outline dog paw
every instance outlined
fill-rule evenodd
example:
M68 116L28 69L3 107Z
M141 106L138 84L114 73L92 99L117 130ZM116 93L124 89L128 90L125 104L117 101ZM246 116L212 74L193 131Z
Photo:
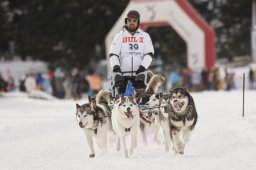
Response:
M91 154L90 153L89 158L94 158L95 156L95 154Z
M178 143L177 146L177 152L180 154L184 154L184 144L180 143Z
M184 154L184 151L180 151L179 154Z

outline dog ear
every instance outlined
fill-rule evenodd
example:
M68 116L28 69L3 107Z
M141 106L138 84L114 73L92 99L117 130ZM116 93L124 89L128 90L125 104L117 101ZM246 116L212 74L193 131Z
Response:
M134 104L137 104L135 96L130 95L128 98L130 101L131 102Z
M157 93L155 97L158 99L161 99L163 97L163 93L162 92L158 92L160 93Z
M163 97L163 93L161 92L159 92L159 98L162 98Z
M124 95L121 95L121 102L124 102L125 100L125 99Z
M184 87L185 93L186 95L190 96L189 91L186 87Z
M80 106L80 105L76 103L76 108L79 108Z
M119 98L119 96L117 94L114 98L115 103Z
M131 95L129 95L128 98L131 102L133 100L133 96Z
M181 87L181 89L186 93L188 93L188 90L186 86Z

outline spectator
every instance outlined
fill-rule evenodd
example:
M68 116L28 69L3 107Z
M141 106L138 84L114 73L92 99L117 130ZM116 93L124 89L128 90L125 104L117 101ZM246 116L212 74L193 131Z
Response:
M53 92L53 96L54 96L61 99L65 98L65 92L63 84L64 78L64 74L62 70L60 69L62 68L56 68L55 72L54 70L54 75L52 81Z
M27 93L29 93L36 89L36 81L35 77L33 73L29 74L28 74L26 78L24 83L25 87Z
M3 78L0 72L0 92L6 92L6 89L7 83Z
M198 71L194 71L191 76L192 90L197 91L201 90L202 89L201 86L201 73Z
M202 70L201 75L202 81L202 85L204 89L210 90L211 86L210 85L209 78L208 78L210 73L208 72L210 72L208 68L206 67Z
M173 88L177 87L181 78L178 72L175 70L176 71L172 71L169 75L168 79L170 84L170 89Z
M8 76L7 81L7 91L9 92L14 90L15 88L13 76L12 77L11 71L9 68L7 71L7 78Z
M232 89L235 89L234 77L235 73L228 73L227 77L227 81L226 90L228 91Z
M42 86L42 90L50 94L52 94L53 90L52 91L52 86L51 82L48 78L48 75L47 74L43 74L42 76L44 80Z
M37 89L41 91L45 89L43 89L44 81L45 81L41 73L38 73L36 77Z
M26 77L24 75L20 77L22 78L19 79L19 90L22 92L26 92L25 81Z
M250 66L249 75L249 88L252 89L254 88L254 72L252 68Z
M192 85L191 78L193 71L190 69L188 68L183 71L184 77L184 85L189 89L191 89Z
M214 90L218 90L223 89L223 83L222 83L220 74L219 67L217 67L214 69L213 76L213 88Z
M98 92L102 87L102 80L101 76L97 73L94 73L91 69L90 73L92 74L88 74L90 75L86 76L86 80L88 81L90 87L89 90L89 95L92 96L96 95Z
M72 88L71 92L72 96L75 100L77 99L81 99L82 96L81 91L81 79L79 71L77 68L74 68L72 71L71 86L71 90Z

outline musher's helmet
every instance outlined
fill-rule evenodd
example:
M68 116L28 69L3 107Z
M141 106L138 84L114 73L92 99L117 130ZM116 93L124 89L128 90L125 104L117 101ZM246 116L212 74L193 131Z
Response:
M130 18L134 18L138 20L138 25L139 27L140 19L140 15L138 11L134 10L130 10L127 14L127 15L125 19L125 24L127 24L127 19Z

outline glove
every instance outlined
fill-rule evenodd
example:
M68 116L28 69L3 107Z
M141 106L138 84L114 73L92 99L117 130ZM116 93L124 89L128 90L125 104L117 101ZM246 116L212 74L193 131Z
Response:
M119 65L115 65L113 68L113 72L118 72L122 74L122 73L121 69Z
M147 69L141 65L140 65L137 71L136 72L137 75L140 73L145 71Z
M144 82L146 78L144 74L139 74L141 75L137 75L135 79L135 81L139 81Z
M114 80L115 86L121 86L124 82L124 77L118 73L118 74L115 75Z
M115 86L119 86L122 85L123 81L124 83L124 78L123 78L121 69L119 65L115 65L113 68L114 76L114 80Z

